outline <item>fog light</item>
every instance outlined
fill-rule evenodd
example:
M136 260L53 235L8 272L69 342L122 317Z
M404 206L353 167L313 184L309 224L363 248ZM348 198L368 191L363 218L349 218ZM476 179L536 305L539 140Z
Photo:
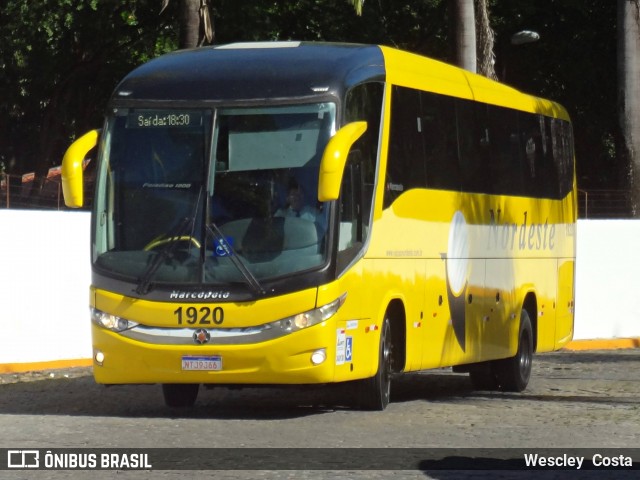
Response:
M97 350L94 355L94 359L97 364L101 366L102 366L105 358L105 357L102 351Z
M323 347L323 349L319 349L313 352L311 356L311 362L315 365L319 365L323 363L326 359L326 351Z

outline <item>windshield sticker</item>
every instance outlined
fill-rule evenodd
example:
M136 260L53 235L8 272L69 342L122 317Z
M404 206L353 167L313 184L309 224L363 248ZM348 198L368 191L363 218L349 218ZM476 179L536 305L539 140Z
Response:
M225 257L233 255L233 249L234 241L233 237L227 237L223 239L218 238L214 240L213 256L220 257Z
M347 343L346 330L343 328L339 328L337 331L336 359L336 365L341 365L345 363L346 359L346 351Z

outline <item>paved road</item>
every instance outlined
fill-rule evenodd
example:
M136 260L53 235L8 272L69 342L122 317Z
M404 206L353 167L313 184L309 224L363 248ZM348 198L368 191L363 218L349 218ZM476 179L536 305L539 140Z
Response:
M385 412L361 412L339 407L342 389L279 389L275 388L232 390L222 388L202 390L195 408L184 411L166 409L159 386L120 386L105 388L95 384L88 369L74 369L18 375L0 375L0 448L78 448L279 447L282 454L290 447L343 448L518 448L534 452L542 448L610 450L616 452L626 448L640 448L640 349L631 350L552 353L535 356L533 375L528 389L520 394L471 391L467 377L442 370L403 376L394 383L391 404ZM367 478L433 478L445 480L456 478L575 478L576 472L549 471L520 473L513 472L409 471L328 472L308 470L283 472L261 471L223 471L192 473L191 478ZM62 472L40 471L22 475L18 472L0 472L3 478L114 478L117 472ZM118 472L117 478L182 478L185 472L178 471L148 472ZM581 472L580 478L638 478L638 472L592 472Z

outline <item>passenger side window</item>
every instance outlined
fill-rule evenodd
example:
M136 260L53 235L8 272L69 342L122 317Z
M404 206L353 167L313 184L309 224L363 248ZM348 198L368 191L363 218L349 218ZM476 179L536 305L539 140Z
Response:
M426 159L426 187L443 190L460 190L460 176L454 98L427 92L421 92L421 126L423 134Z
M426 184L425 157L423 130L420 105L420 92L416 90L395 86L392 91L391 108L391 118L389 146L385 184L384 204L383 208L387 208L398 197L404 192L413 188L425 188Z
M368 237L372 215L379 144L379 136L384 86L380 83L368 83L354 87L347 95L345 107L345 124L357 121L367 121L367 130L354 144L349 155L344 173L339 203L338 254L338 266L340 270L346 267L362 248Z

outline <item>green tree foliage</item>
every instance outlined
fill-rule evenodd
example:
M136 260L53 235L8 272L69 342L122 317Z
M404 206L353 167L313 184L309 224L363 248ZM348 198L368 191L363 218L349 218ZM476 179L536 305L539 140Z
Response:
M616 3L597 0L487 0L491 26L495 32L495 72L498 79L530 93L554 99L566 106L574 121L579 187L583 189L607 189L625 188L620 182L620 171L626 167L617 163L615 144L619 130L617 122L615 77L616 67ZM344 41L388 44L455 64L455 47L450 38L448 26L452 22L451 1L445 0L395 2L386 0L364 3L361 16L353 15L351 2L340 0L304 0L266 3L256 0L245 0L241 8L233 8L236 3L229 0L216 0L215 11L218 42L223 43L240 40L284 40L288 39ZM538 42L515 46L509 41L513 34L523 30L534 30L542 36Z
M364 3L361 15L354 14L353 2L342 0L294 0L283 2L265 2L261 0L216 0L211 3L216 31L216 43L221 44L237 41L276 40L294 40L375 43L398 47L448 60L452 59L452 52L447 39L448 15L447 0L413 0L406 2L398 2L391 0L379 0Z
M495 0L491 11L497 36L496 57L496 71L500 79L521 89L559 101L568 109L574 123L579 189L620 189L619 176L621 165L616 165L615 144L618 129L616 117L616 2L596 0L513 0L508 2ZM508 41L515 32L528 29L538 32L541 38L538 42L516 46Z
M88 129L100 126L104 105L119 80L135 66L161 53L177 48L179 39L180 0L170 0L161 15L163 0L5 0L0 17L0 157L10 173L20 173L36 169L42 170L59 163L64 150L72 138ZM619 136L616 106L616 2L597 0L487 0L490 24L495 32L496 74L500 79L520 89L557 100L566 106L574 121L580 188L619 188L621 165L616 165L616 140ZM280 2L259 0L209 0L211 19L215 27L215 43L262 40L302 40L375 43L398 47L453 63L455 58L448 27L451 19L450 0L366 1L352 0L293 0ZM533 44L514 46L509 41L512 34L525 29L537 31L542 38ZM360 16L353 10L359 3L363 7Z
M156 55L176 48L169 34L175 27L159 16L160 2L133 0L7 0L0 12L0 89L2 96L0 103L0 154L14 171L21 172L35 169L41 172L60 162L61 155L72 137L77 133L100 124L104 106L117 81L130 69Z

